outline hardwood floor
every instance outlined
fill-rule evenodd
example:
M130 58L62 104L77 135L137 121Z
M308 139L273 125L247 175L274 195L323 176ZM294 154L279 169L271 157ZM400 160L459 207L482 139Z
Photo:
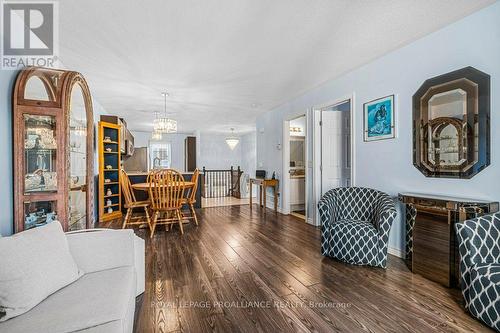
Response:
M248 205L249 203L249 198L244 198L240 199L233 197L226 197L210 198L206 198L202 197L202 204L201 206L205 208L214 207L226 206L241 205ZM256 202L256 198L253 198L254 202Z
M489 332L487 328L467 314L463 309L459 290L446 288L409 272L401 259L391 256L387 270L349 265L320 256L320 230L292 216L276 215L269 209L265 215L255 205L253 211L246 205L199 209L200 226L186 225L181 237L177 227L167 233L161 227L150 241L145 229L135 231L146 240L146 290L137 313L136 332L359 332ZM118 227L117 224L101 226Z

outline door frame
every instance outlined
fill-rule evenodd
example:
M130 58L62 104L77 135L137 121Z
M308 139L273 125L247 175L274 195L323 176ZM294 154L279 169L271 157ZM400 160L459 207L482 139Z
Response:
M350 101L350 129L351 133L350 137L351 141L350 153L351 159L351 187L356 185L355 171L356 169L356 115L354 111L355 109L355 96L354 92L352 94L330 101L330 102L317 105L312 108L313 118L312 134L313 142L313 158L312 162L313 166L313 201L316 205L321 198L322 176L321 166L322 156L321 148L322 140L322 132L321 121L322 109L331 106L341 104L344 102ZM316 226L320 226L319 210L315 208L315 213L313 216L313 224Z
M304 142L305 150L305 175L306 173L305 182L305 220L307 223L308 211L308 195L307 197L308 181L307 172L309 164L308 155L308 142L310 135L308 128L309 122L308 117L309 113L309 109L303 114L298 114L283 121L282 157L283 164L282 167L283 172L282 191L282 214L288 215L291 213L290 202L290 176L289 172L290 168L290 121L298 118L305 117L305 138Z

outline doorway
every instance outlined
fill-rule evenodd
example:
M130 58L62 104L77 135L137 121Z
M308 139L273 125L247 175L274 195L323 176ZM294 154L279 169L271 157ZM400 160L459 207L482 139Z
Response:
M307 125L307 119L305 114L285 121L284 126L283 154L284 160L284 195L285 211L305 221L307 216L307 197L306 193L307 185Z
M314 191L316 204L326 192L333 188L342 187L348 187L353 185L353 168L352 164L353 156L353 138L351 134L353 132L352 109L352 99L348 98L340 101L319 107L314 109L314 141L313 145L314 149ZM315 213L315 224L319 226L319 219L318 212Z

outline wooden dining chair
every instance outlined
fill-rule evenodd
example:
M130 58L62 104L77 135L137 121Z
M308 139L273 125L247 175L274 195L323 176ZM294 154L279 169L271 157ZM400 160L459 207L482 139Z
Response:
M128 225L140 225L144 224L144 216L140 215L133 216L135 215L134 209L138 209L142 208L145 213L145 218L151 232L152 225L149 212L150 206L150 201L137 201L129 178L127 173L123 170L121 170L121 175L120 179L122 190L123 195L125 200L124 206L127 210L123 223L122 228L124 228Z
M195 209L194 210L194 205L196 202L196 194L198 186L199 178L199 173L200 173L198 168L196 168L192 176L191 182L193 182L194 186L188 191L186 196L183 199L183 205L188 205L190 210L191 216L184 216L184 218L190 219L194 219L196 225L198 225L198 221Z
M184 195L185 183L183 176L178 171L171 169L165 169L156 171L148 176L149 180L149 191L151 203L151 207L153 211L153 217L151 235L153 237L157 224L166 225L167 229L172 224L178 223L181 234L183 234L182 217L181 213L182 203L182 199Z

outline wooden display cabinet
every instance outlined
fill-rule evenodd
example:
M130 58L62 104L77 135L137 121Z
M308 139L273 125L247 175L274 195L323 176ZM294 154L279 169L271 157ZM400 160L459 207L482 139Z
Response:
M59 220L65 231L92 228L94 224L93 194L94 178L94 126L91 95L86 82L82 75L76 72L34 67L27 67L18 73L13 96L14 217L14 233Z
M102 121L99 124L98 144L99 152L99 221L104 222L122 218L121 205L121 184L120 180L121 176L121 125Z

